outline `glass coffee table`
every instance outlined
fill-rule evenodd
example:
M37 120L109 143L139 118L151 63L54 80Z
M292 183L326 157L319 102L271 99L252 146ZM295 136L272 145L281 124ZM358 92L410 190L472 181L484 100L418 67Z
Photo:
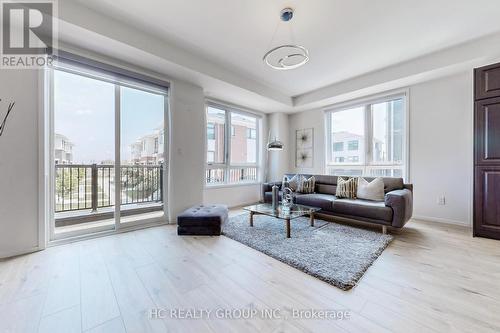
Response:
M249 222L251 227L253 227L253 216L257 214L271 216L281 220L284 220L286 225L286 237L289 238L291 237L291 233L290 220L300 217L304 216L309 215L310 219L310 225L314 227L314 213L320 210L320 208L313 207L295 204L291 206L289 210L284 210L282 204L279 205L277 210L273 210L272 205L268 203L262 203L244 207L243 209L250 212Z

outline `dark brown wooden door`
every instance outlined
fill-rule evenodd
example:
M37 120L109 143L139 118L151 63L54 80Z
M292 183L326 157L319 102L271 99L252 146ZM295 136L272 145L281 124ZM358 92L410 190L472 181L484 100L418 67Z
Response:
M475 98L476 100L500 96L500 63L492 65L483 67L475 70Z
M500 239L500 167L476 167L475 184L475 220L477 223L474 227L474 235L498 239Z
M475 70L475 99L474 136L475 157L474 172L474 236L486 237L500 240L500 63L480 68Z
M476 134L475 132L476 141L475 145L476 149L476 164L500 165L500 98L492 98L476 102L475 114Z

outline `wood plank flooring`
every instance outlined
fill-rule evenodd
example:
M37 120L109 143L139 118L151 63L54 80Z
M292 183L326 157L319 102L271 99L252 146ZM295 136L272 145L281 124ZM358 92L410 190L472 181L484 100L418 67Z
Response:
M411 221L403 231L394 233L395 239L368 271L354 289L344 292L230 239L223 237L177 237L175 226L162 226L54 247L35 253L0 262L0 332L283 332L500 332L500 242L471 237L469 229L419 221ZM295 318L267 319L263 318L222 320L213 318L173 320L167 316L163 319L149 319L152 308L173 309L239 309L250 307L257 309L282 309L281 315L292 309L345 310L350 312L350 319L334 320ZM235 209L231 214L241 213Z

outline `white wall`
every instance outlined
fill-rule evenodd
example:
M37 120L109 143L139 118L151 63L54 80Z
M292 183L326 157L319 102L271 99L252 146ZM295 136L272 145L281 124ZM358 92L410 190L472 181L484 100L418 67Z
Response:
M249 204L255 203L261 200L261 184L260 184L244 185L239 185L232 187L225 187L205 188L204 193L204 199L203 201L205 205L214 204L224 204L230 207L236 207Z
M204 96L202 88L180 81L173 81L170 104L171 108L171 115L170 178L169 199L169 221L174 222L178 214L189 207L203 202L203 194L205 163L205 117Z
M435 221L467 225L471 225L472 179L472 150L473 140L472 136L473 116L472 72L470 71L415 85L410 87L410 180L414 185L414 217ZM313 110L290 115L288 122L290 126L290 150L289 161L290 169L296 172L320 174L324 172L325 158L325 137L324 114L322 110ZM295 168L295 130L300 129L314 127L314 167L310 169ZM446 205L437 205L437 198L442 195L446 197Z
M319 109L317 110L313 110L290 115L289 120L290 153L289 156L289 169L293 172L298 172L310 174L323 174L325 170L325 132L324 111ZM313 168L296 168L296 131L302 129L306 129L309 128L313 128L314 150Z
M419 218L461 224L471 225L473 161L473 79L472 72L468 72L413 86L410 90L410 170L411 180L414 184L414 217ZM440 195L444 195L446 199L446 205L441 206L437 204L437 199Z
M8 103L12 100L16 103L8 119L4 133L0 138L0 258L34 250L38 247L38 237L39 233L38 222L38 131L39 93L38 72L33 70L1 70L0 83L0 122L6 114Z

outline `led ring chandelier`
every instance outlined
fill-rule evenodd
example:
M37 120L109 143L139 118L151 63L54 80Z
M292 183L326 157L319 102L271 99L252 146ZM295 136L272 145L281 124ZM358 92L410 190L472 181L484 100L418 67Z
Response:
M277 70L288 70L297 68L303 65L309 61L309 52L305 47L291 43L275 47L270 50L264 55L263 60L270 67ZM294 11L290 8L285 8L280 13L281 21L288 22L292 20ZM272 43L276 34L277 28L271 42ZM293 35L292 37L292 43L293 41Z

